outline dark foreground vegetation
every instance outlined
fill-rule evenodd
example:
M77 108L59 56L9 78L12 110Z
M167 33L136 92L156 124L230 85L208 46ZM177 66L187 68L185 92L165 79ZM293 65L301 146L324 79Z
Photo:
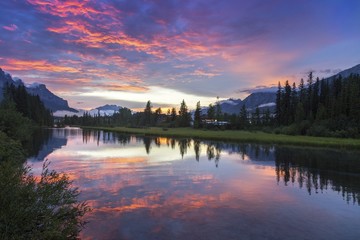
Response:
M33 176L30 172L31 169L24 163L27 155L24 146L31 140L31 136L35 128L39 126L50 125L52 121L50 112L44 108L38 97L30 96L20 88L12 87L8 87L4 94L5 98L0 106L0 227L0 239L76 239L84 224L82 217L89 209L85 202L77 202L77 197L79 193L78 189L72 188L70 179L65 175L49 170L47 160L44 164L40 178Z

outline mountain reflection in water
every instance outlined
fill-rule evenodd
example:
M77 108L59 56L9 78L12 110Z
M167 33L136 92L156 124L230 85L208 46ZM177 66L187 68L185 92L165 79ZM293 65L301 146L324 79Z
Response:
M109 132L74 129L53 129L40 149L52 149L52 153L44 157L51 161L51 168L65 172L82 191L81 200L87 200L94 210L88 217L89 224L82 234L82 238L97 239L286 239L351 239L360 235L360 231L356 226L360 221L360 153L355 151L350 151L251 144L154 137L143 137ZM33 158L29 161L34 167L35 174L42 164Z

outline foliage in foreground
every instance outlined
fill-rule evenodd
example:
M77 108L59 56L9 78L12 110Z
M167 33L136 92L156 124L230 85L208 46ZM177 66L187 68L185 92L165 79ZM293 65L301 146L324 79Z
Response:
M38 179L30 173L30 168L24 165L26 153L24 149L25 144L29 143L32 135L34 134L35 124L40 125L46 125L50 123L51 114L47 111L39 113L38 107L31 107L35 104L40 106L40 110L44 108L38 97L26 95L23 88L18 88L17 90L13 87L13 96L10 91L5 96L5 100L0 105L0 239L76 239L85 222L82 220L82 216L90 209L85 202L78 202L77 198L79 194L78 189L70 187L72 183L67 176L48 169L48 161L44 163L41 175Z
M44 163L40 179L38 180L29 172L31 168L16 164L11 161L4 161L0 163L0 239L76 239L85 222L81 218L84 214L90 210L86 203L78 203L77 198L79 191L75 188L71 188L71 182L67 176L48 169L48 161Z

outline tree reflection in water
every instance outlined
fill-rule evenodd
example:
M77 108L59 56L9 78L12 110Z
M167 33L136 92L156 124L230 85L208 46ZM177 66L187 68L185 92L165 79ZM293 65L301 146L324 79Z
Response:
M304 150L297 148L281 147L277 147L275 151L275 165L277 181L282 182L287 186L289 182L293 183L297 182L300 188L306 188L309 194L323 192L323 190L330 188L334 191L341 193L343 198L348 202L358 203L360 206L360 169L359 152L350 152L329 150L309 149Z
M172 139L168 141L173 149L177 143L182 158L186 155L189 148L193 147L195 154L195 160L200 161L202 145L206 148L206 156L209 161L214 160L216 168L218 167L222 152L226 154L238 154L242 160L250 160L259 164L271 161L275 162L275 169L274 174L278 183L283 182L287 187L289 182L293 184L297 183L300 188L305 188L309 194L323 192L323 190L330 188L334 191L341 193L344 199L349 203L351 202L360 204L360 160L360 152L341 151L311 148L290 147L266 145L237 143L231 143L211 141L205 141L185 139ZM152 141L151 138L143 138L147 153ZM156 138L152 138L155 143L158 142Z
M134 136L109 132L73 129L54 129L56 130L45 132L40 132L36 137L37 141L33 141L33 145L31 154L35 156L39 150L49 145L53 145L49 151L51 151L62 146L67 143L59 141L50 144L51 139L65 139L69 136L82 132L83 143L87 143L91 141L96 141L98 145L100 144L114 143L122 145L127 145L132 141L141 142L143 143L147 154L151 154L151 148L153 144L158 147L170 147L174 149L178 147L182 160L193 148L195 161L201 161L202 149L206 149L206 158L210 161L214 160L215 166L219 168L220 164L221 153L230 155L235 154L239 155L241 160L253 161L253 164L270 166L274 166L274 177L278 183L283 183L286 187L290 183L306 190L310 195L314 193L321 193L328 188L341 194L344 200L349 203L360 204L360 152L356 151L350 151L310 148L278 146L240 143L232 143L212 141L204 141L188 139L161 138L148 136L144 137Z

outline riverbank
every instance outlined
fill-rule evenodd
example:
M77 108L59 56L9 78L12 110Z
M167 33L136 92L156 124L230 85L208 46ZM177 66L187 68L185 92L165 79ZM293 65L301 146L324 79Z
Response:
M159 128L155 127L147 128L137 128L115 127L82 127L86 129L95 129L115 132L151 136L177 137L188 138L205 139L222 141L243 142L251 142L269 144L294 145L333 148L360 149L360 139L317 137L305 136L294 136L278 134L273 134L256 131L252 132L248 131L230 130L218 131L198 129L188 128Z

